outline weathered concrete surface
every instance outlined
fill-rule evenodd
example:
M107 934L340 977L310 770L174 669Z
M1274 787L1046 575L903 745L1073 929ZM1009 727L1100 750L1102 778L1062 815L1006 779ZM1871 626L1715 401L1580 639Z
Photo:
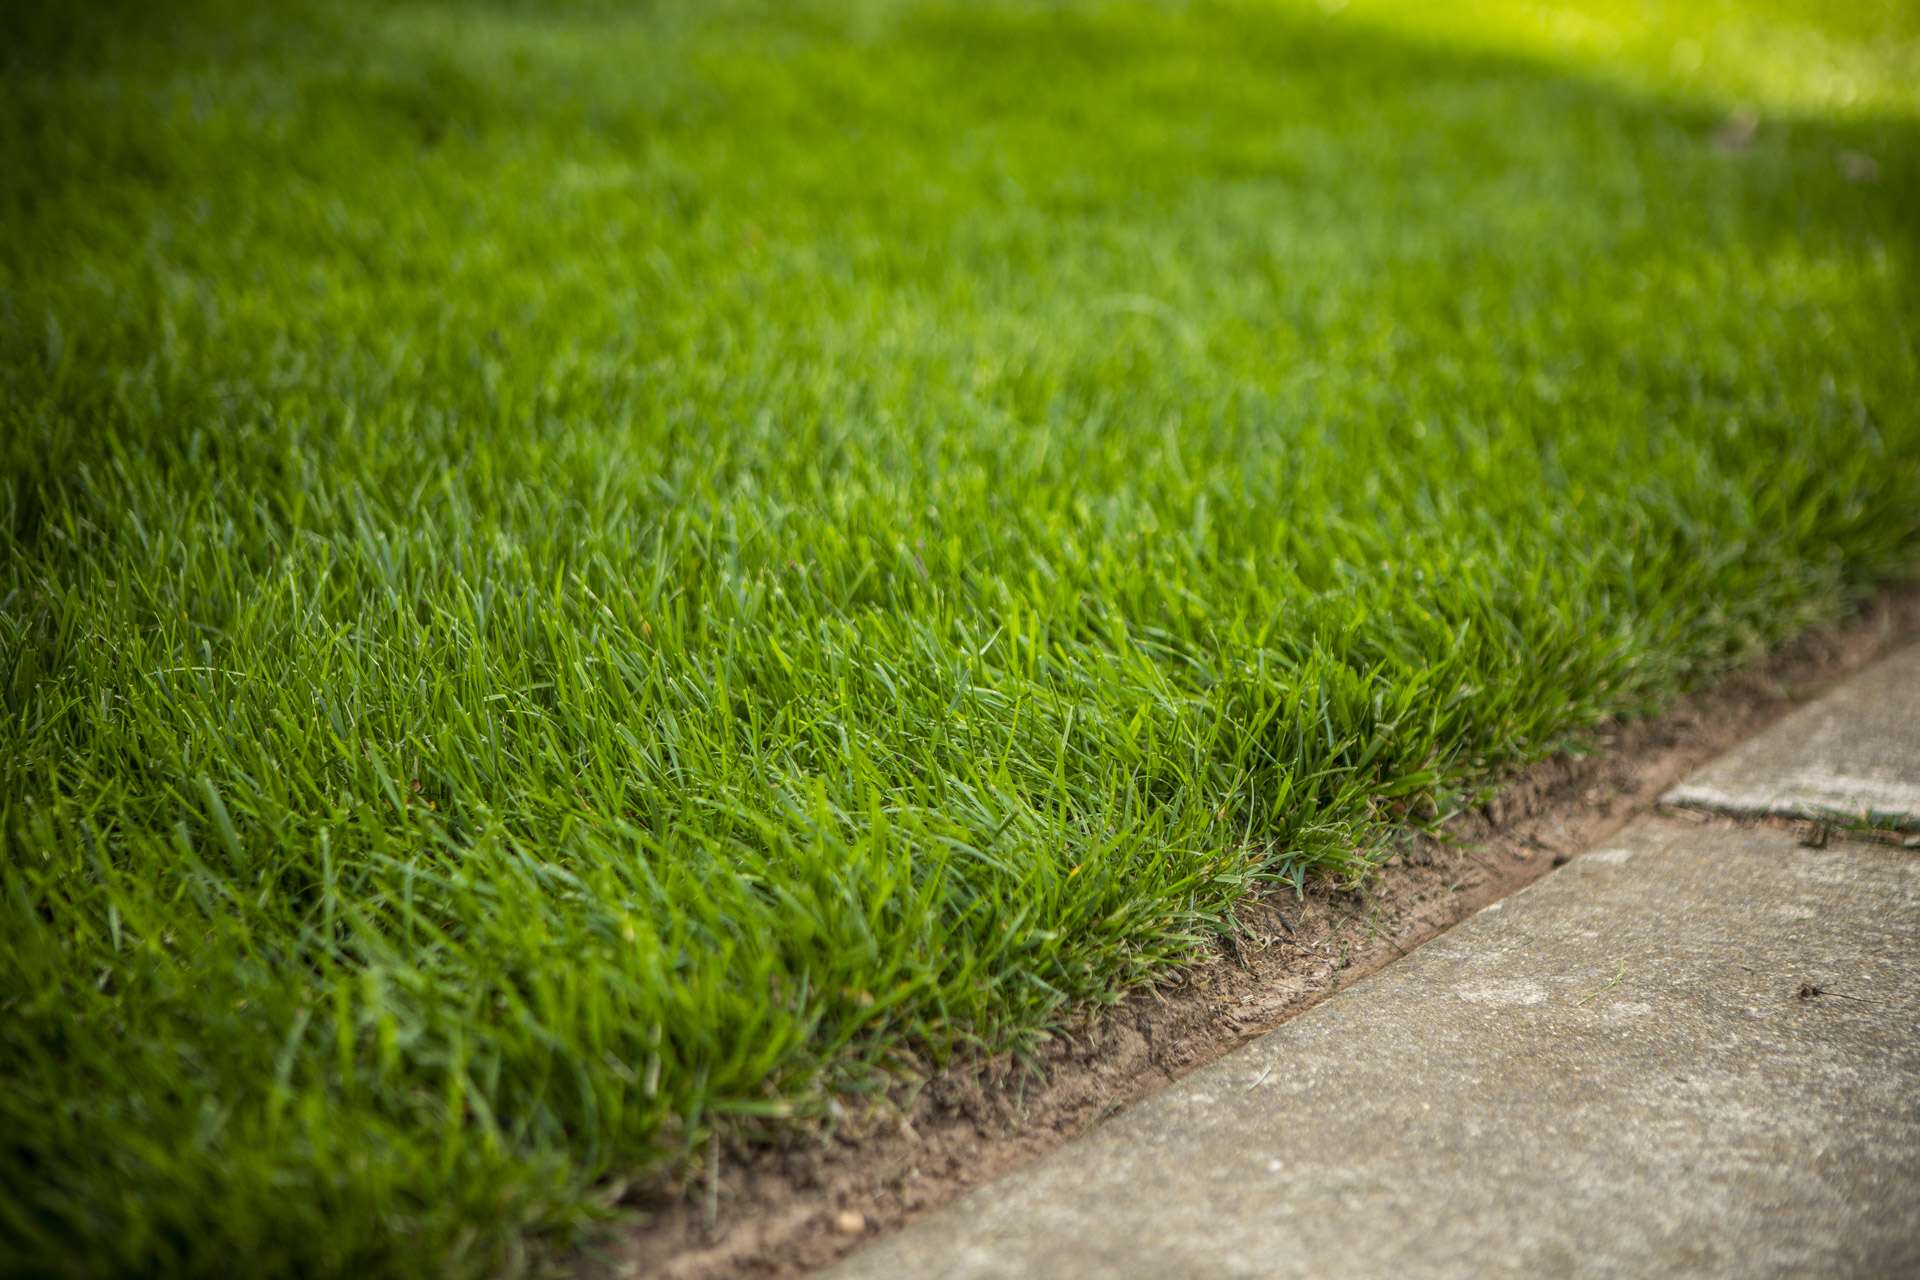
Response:
M1847 841L1806 849L1787 832L1649 820L1333 999L1027 1169L856 1255L834 1273L843 1277L1313 1276L1320 1277L1920 1275L1920 856L1890 846Z
M1863 820L1889 826L1920 827L1920 648L1917 644L1887 658L1707 766L1662 798L1666 804L1739 814Z

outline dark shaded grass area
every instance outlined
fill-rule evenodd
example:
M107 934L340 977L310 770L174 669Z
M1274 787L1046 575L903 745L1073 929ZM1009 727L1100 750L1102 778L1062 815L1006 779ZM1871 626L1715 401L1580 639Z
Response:
M694 1159L714 1126L782 1126L882 1077L1021 1038L1194 952L1259 882L1366 874L1406 823L1430 820L1611 714L1637 714L1910 570L1920 532L1912 121L1769 118L1739 151L1710 143L1725 106L1640 96L1536 65L1256 6L913 6L757 9L285 8L12 12L0 151L0 374L4 419L0 817L0 1235L11 1263L68 1273L513 1271L602 1212L601 1185ZM1843 181L1842 153L1872 156L1877 182Z

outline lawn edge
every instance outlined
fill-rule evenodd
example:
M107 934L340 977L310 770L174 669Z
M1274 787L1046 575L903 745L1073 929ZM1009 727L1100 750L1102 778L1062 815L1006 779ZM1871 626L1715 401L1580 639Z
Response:
M1368 976L1657 808L1661 796L1690 771L1905 642L1920 638L1920 581L1884 590L1843 620L1813 629L1651 718L1602 725L1584 755L1563 753L1516 773L1484 805L1450 819L1436 834L1411 836L1369 882L1355 889L1317 883L1301 898L1283 888L1243 903L1239 938L1112 1005L1084 1011L1024 1060L1002 1055L959 1062L807 1130L794 1128L777 1144L722 1143L704 1168L676 1179L656 1178L620 1192L626 1215L593 1247L563 1260L564 1269L582 1277L658 1276L686 1280L735 1275L797 1276L830 1264L867 1238L893 1230L1062 1145L1097 1123Z

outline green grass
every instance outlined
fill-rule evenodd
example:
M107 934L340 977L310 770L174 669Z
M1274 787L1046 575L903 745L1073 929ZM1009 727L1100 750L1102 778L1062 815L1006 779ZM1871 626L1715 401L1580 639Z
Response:
M1257 886L1365 874L1409 821L1454 809L1501 775L1837 613L1920 555L1919 18L1906 3L1722 5L958 3L532 5L6 6L0 58L0 1271L449 1275L533 1266L604 1213L610 1181L688 1167L716 1127L766 1133L903 1070L1010 1045L1204 947ZM1760 118L1743 149L1711 141L1737 107Z

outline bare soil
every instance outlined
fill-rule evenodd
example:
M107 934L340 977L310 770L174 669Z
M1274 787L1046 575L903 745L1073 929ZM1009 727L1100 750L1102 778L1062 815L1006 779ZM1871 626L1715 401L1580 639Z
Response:
M1312 1006L1613 834L1691 770L1891 649L1920 635L1920 585L1888 593L1845 622L1821 628L1652 719L1606 725L1587 754L1558 756L1518 774L1487 805L1449 820L1437 834L1411 837L1378 876L1357 890L1318 884L1299 897L1289 889L1245 904L1241 935L1156 986L1084 1015L1023 1060L1001 1055L956 1065L923 1081L906 1081L872 1103L772 1145L723 1144L703 1170L684 1180L635 1189L624 1200L637 1217L576 1266L586 1276L657 1276L688 1280L725 1276L791 1277L827 1265L869 1236L896 1228L1076 1136L1103 1118Z

